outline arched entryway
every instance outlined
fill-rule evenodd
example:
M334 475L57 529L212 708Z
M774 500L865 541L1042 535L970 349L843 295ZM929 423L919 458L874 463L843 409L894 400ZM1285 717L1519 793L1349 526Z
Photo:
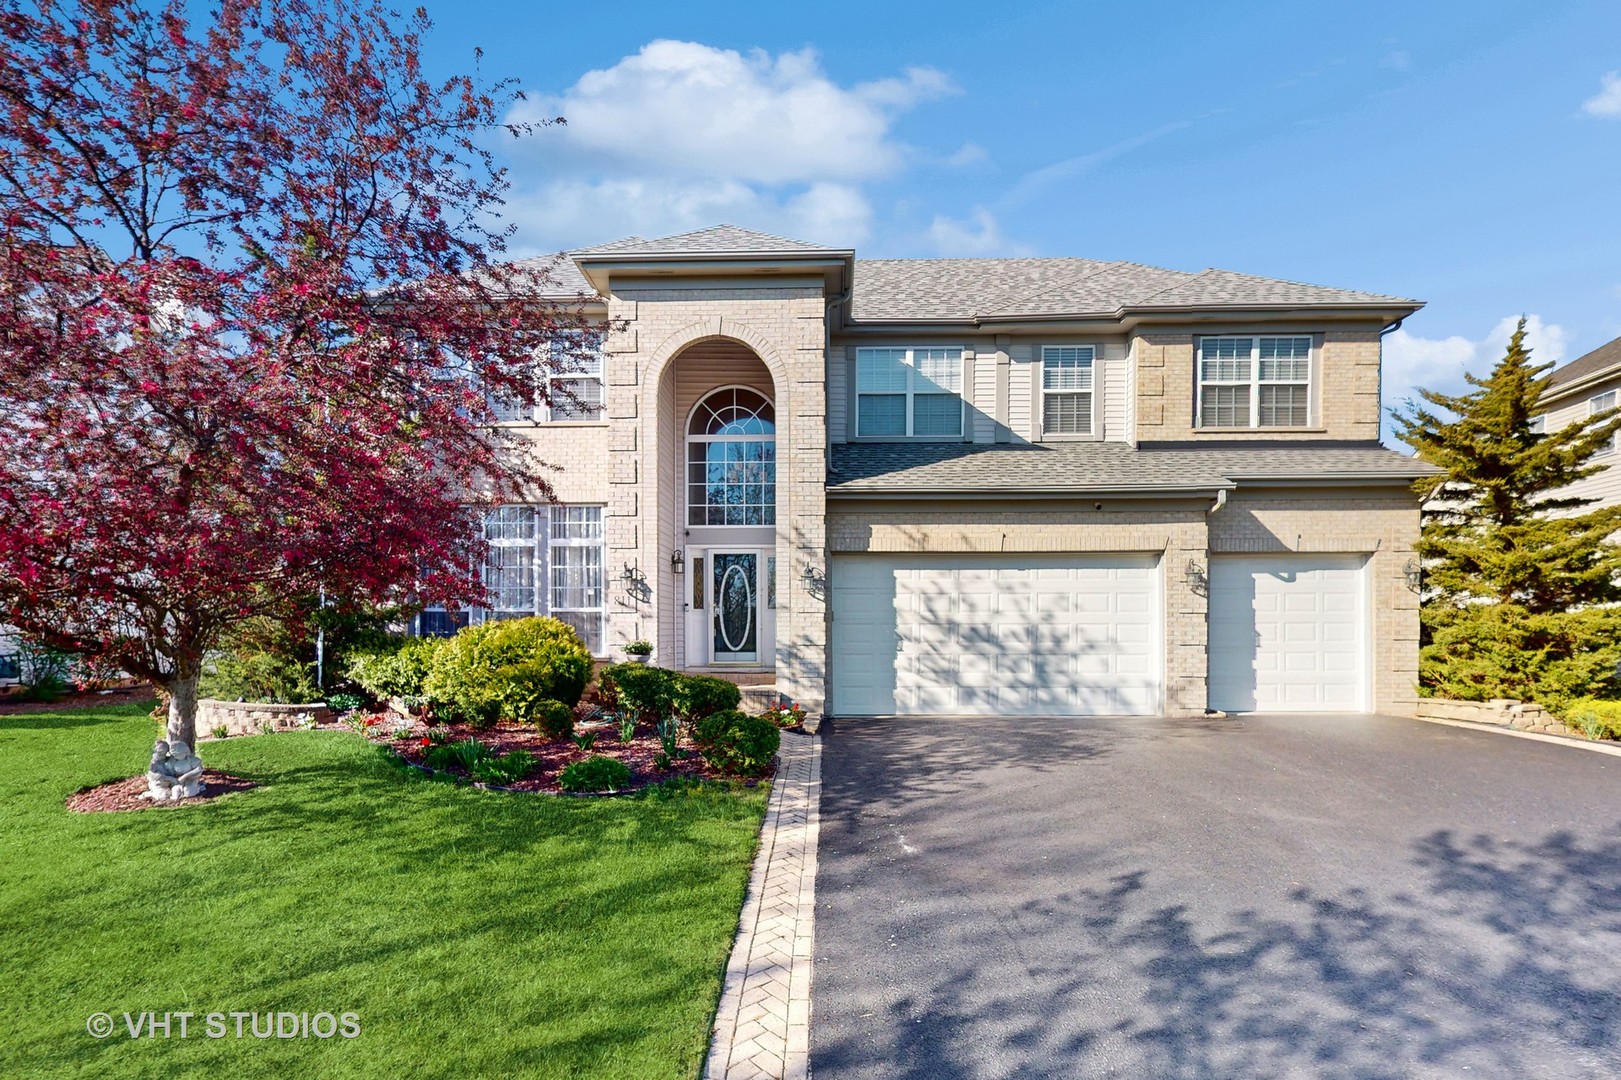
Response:
M686 668L769 670L775 665L778 543L777 433L778 418L774 379L763 361L747 345L730 338L712 338L693 343L676 356L666 370L660 396L665 416L675 420L661 431L661 528L671 548L672 584L682 598L683 615L679 621L679 663Z

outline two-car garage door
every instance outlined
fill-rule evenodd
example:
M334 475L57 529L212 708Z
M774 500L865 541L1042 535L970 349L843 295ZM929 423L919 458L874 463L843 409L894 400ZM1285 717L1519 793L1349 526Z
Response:
M1155 556L1087 555L888 555L838 555L831 563L831 705L836 715L1146 715L1164 709L1165 641L1160 563ZM1208 561L1208 705L1226 711L1361 711L1367 707L1369 639L1365 556L1282 555L1214 556Z
M841 555L832 562L832 706L836 715L1147 715L1161 710L1163 658L1158 560L1153 556L1005 555L917 555Z

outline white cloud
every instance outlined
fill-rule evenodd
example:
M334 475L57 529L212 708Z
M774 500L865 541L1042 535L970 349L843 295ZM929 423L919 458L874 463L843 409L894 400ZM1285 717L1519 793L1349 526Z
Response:
M958 92L948 76L929 67L911 67L892 77L841 87L824 73L813 50L741 53L692 42L658 40L604 70L589 71L564 92L519 103L511 118L514 122L563 115L568 125L543 130L515 155L518 187L508 205L525 246L580 243L628 234L659 235L726 221L812 240L850 244L864 239L873 213L860 184L897 174L919 156L891 130L899 116L921 104ZM535 186L523 185L523 172L530 161L551 178Z
M995 216L984 207L976 207L965 221L942 215L935 216L925 235L929 242L939 254L950 257L997 256L1015 256L1029 254L1028 249L1009 241L1001 232Z
M955 167L962 167L981 163L989 160L989 153L984 147L976 143L970 141L964 143L952 154L945 159L946 164Z
M1621 71L1611 71L1601 76L1601 89L1598 94L1584 102L1582 108L1588 115L1599 117L1621 117Z
M1457 335L1433 339L1414 336L1405 330L1396 330L1384 339L1382 372L1385 408L1402 406L1409 399L1416 400L1418 387L1449 394L1466 390L1464 372L1484 378L1503 355L1520 317L1506 316L1479 340ZM1559 363L1566 359L1567 335L1562 326L1545 322L1538 314L1527 315L1526 343L1536 364Z

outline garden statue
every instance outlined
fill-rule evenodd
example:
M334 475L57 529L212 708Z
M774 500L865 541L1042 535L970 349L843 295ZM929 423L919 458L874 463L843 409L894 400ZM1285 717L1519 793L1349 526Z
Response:
M159 801L174 801L197 796L202 790L203 765L200 758L193 753L189 745L182 741L169 742L160 738L155 744L151 763L147 772L148 790L143 797Z

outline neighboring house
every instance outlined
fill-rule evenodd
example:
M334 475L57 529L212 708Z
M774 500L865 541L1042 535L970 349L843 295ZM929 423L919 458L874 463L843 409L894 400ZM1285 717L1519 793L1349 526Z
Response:
M633 238L568 254L559 271L610 327L600 364L571 378L576 405L560 414L512 417L541 459L562 467L552 482L562 506L502 507L487 522L495 608L472 619L548 612L579 626L600 656L647 637L666 667L773 676L780 695L827 714L1198 714L1210 709L1410 712L1415 700L1419 600L1406 584L1420 517L1411 482L1428 468L1378 445L1381 334L1421 306L1417 301L1208 270L1194 273L1083 259L855 260L854 254L725 226L658 240ZM442 633L469 615L428 612L423 630Z
M1621 337L1554 370L1551 375L1551 382L1540 403L1546 411L1532 422L1537 431L1555 431L1580 418L1616 407L1621 390ZM1594 459L1594 464L1605 464L1604 470L1571 485L1561 493L1596 500L1597 504L1606 506L1621 503L1621 470L1613 467L1617 458L1616 446L1612 446Z

